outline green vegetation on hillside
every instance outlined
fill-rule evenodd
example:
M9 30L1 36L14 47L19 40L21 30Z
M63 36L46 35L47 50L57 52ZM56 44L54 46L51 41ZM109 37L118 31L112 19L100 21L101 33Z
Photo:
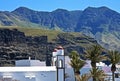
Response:
M58 34L62 33L66 33L62 31L52 30L50 30L38 28L32 28L26 27L22 27L8 26L1 26L0 28L14 29L18 29L19 31L24 32L26 36L44 36L42 35L47 36L48 36L48 41L52 42L52 40L56 38ZM77 36L86 37L84 36L79 32L69 32L69 34L71 34L75 36L76 38Z
M45 35L43 36L48 36L48 41L52 41L52 39L56 38L59 33L63 33L61 31L47 30L38 28L34 28L24 27L25 28L21 27L17 27L13 26L9 27L8 25L8 27L6 26L2 27L4 26L0 27L1 28L13 29L17 29L22 32L24 32L26 36L40 36Z

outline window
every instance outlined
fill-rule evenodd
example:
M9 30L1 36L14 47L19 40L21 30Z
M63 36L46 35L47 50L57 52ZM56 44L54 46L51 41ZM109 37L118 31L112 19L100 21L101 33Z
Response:
M58 66L60 68L64 67L63 66L63 60L60 59L58 62L59 63Z

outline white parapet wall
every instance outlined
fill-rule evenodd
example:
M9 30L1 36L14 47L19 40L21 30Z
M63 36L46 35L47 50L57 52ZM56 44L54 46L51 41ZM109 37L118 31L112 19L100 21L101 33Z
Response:
M45 61L33 60L19 60L15 62L15 66L23 66L21 67L26 66L46 66L46 65Z
M56 67L52 66L48 67L43 66L45 67L39 66L41 67L0 67L0 78L1 80L0 81L3 80L8 81L6 80L10 79L10 81L12 80L21 81L56 81Z

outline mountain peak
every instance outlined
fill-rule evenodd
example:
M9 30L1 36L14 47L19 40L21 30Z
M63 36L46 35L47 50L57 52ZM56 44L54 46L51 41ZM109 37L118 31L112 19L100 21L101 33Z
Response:
M108 7L104 6L100 7L88 7L84 10L93 10L104 9L110 9Z
M26 7L20 7L11 12L22 12L20 13L30 11L35 11Z
M104 9L110 9L108 7L104 6L100 7L97 8Z
M100 10L101 11L112 10L108 8L109 7L103 6L101 7L89 7L84 10L85 11L93 11L96 10L94 11L98 10L96 11Z
M53 11L54 12L61 12L64 11L62 12L66 11L64 12L68 11L67 12L69 11L65 9L61 9L59 8Z

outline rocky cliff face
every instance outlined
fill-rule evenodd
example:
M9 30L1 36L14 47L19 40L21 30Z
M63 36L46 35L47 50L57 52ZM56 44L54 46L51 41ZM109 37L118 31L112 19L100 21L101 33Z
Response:
M19 31L16 29L11 29L13 30L7 29L0 29L0 59L1 59L0 61L2 61L1 64L1 65L4 64L13 64L14 60L22 59L26 59L30 56L35 59L35 58L38 59L45 60L46 45L48 44L47 40L47 36L29 37L31 36L27 37L27 35L26 37L24 33Z
M7 64L14 64L14 60L24 59L28 59L29 56L31 56L33 60L34 59L45 60L47 56L48 57L50 58L52 54L51 54L54 48L58 46L58 45L62 45L65 49L65 55L69 55L69 53L73 50L75 50L79 52L79 53L83 53L83 52L87 47L88 45L88 47L94 44L98 44L97 43L93 38L89 38L89 37L83 35L81 36L75 36L68 33L62 33L58 34L57 38L54 38L53 42L48 42L47 36L25 36L25 34L23 32L19 31L16 29L0 29L0 59L1 63L0 61L1 66L3 66ZM83 46L85 45L86 47Z
M0 43L1 45L14 43L14 42L18 43L22 43L26 42L26 39L24 33L19 31L16 29L11 30L7 29L0 29Z

